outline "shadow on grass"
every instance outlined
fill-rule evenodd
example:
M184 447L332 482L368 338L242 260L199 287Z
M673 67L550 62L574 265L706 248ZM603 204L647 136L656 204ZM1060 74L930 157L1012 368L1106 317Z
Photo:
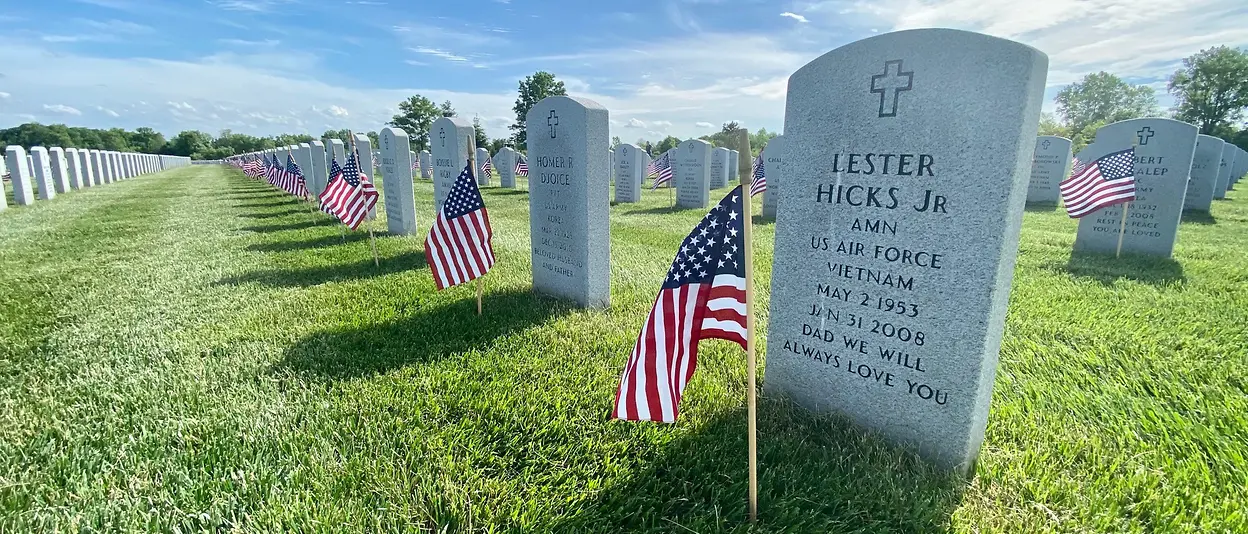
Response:
M241 228L240 230L250 232L264 233L306 229L325 226L334 226L340 223L336 219L322 218L317 220L285 224L276 224L249 226Z
M369 234L365 231L353 231L343 234L328 235L301 241L283 241L271 243L263 243L248 245L245 250L256 252L282 252L317 249L369 240Z
M756 226L769 226L775 224L775 217L765 217L761 215L756 214L751 217L752 224Z
M254 219L267 219L281 217L299 213L308 214L310 210L304 209L290 209L282 211L265 213L253 213L239 214L238 217Z
M301 203L301 200L294 197L288 197L274 202L256 202L236 204L232 207L245 209L248 208L264 208L281 207ZM248 199L251 200L264 200L262 199Z
M1182 214L1181 223L1195 224L1200 225L1212 225L1217 224L1217 220L1210 212L1204 211L1184 211Z
M763 398L759 403L759 524L751 529L748 522L747 424L745 408L723 413L662 446L657 453L642 447L626 448L613 462L634 466L635 474L625 483L602 490L592 501L578 505L579 511L549 529L554 532L937 532L949 530L952 514L958 506L969 482L959 475L933 468L911 453L888 446L841 419L815 416L784 400ZM646 425L651 423L614 422L610 425Z
M1136 281L1152 285L1167 285L1174 282L1181 282L1186 279L1182 265L1175 259L1124 253L1122 257L1116 257L1112 254L1073 251L1066 265L1053 269L1061 272L1065 272L1076 277L1094 280L1104 285L1111 285L1118 280L1123 279Z
M365 279L413 270L428 269L423 251L415 251L393 256L380 258L380 266L374 266L371 253L364 251L361 255L361 261L302 269L279 269L254 271L238 276L221 279L215 285L233 285L253 283L276 287L308 287L326 283Z
M688 208L676 206L667 206L663 207L659 207L635 210L628 210L623 213L627 214L671 214L694 210L698 210L700 208Z
M523 195L528 194L528 190L512 189L500 189L496 190L493 190L489 192L490 195L501 196L506 196Z
M1058 205L1055 203L1027 203L1025 206L1025 212L1052 212L1058 210Z
M450 303L427 305L427 297L413 294L394 321L346 330L317 332L288 348L280 361L273 366L275 371L291 370L300 373L309 373L333 379L342 379L375 374L415 363L433 361L444 356L486 346L498 337L545 322L570 311L570 305L529 291L488 292L484 297L485 315L476 316L476 302L470 286L462 291L464 298Z

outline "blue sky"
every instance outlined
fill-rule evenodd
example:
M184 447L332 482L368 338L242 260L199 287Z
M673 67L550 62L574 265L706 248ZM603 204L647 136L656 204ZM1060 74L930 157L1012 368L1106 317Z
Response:
M834 0L642 0L608 3L568 0L45 0L7 4L0 12L0 128L30 121L97 127L153 127L170 135L184 129L231 130L260 135L303 132L317 135L327 129L379 130L405 97L418 92L438 101L450 99L463 117L480 116L490 137L506 136L518 79L537 70L549 70L565 81L570 93L598 101L611 111L612 133L627 141L707 134L732 119L754 128L782 129L786 77L806 62L837 46L882 32L919 27L954 27L1015 39L1039 48L1050 56L1046 111L1058 89L1089 72L1104 70L1156 87L1163 106L1171 104L1163 82L1185 56L1214 45L1248 46L1248 4L1240 0Z

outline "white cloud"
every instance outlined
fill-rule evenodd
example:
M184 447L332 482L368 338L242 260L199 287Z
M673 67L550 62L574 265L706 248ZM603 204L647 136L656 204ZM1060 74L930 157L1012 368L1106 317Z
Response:
M440 49L420 46L409 48L411 51L441 58L449 61L458 62L463 62L468 61L468 58L463 56L457 55Z
M804 23L809 23L808 19L802 15L791 12L784 12L779 15L782 17L786 17L791 18L799 22Z
M189 111L193 112L197 110L190 104L185 102L177 102L169 101L165 103L174 110L183 111Z
M635 118L632 118L626 123L625 128L646 128L646 123Z
M709 122L700 121L695 123L695 126L699 128L707 129L714 128L714 124L713 124Z
M670 121L662 120L657 120L655 121L651 121L651 125L658 127L669 127L673 125Z
M345 117L349 115L348 111L346 109L336 105L331 105L327 110L330 115L337 117Z
M46 111L60 114L77 115L83 114L76 108L61 104L55 104L53 105L45 104L41 107Z
M273 47L281 44L281 40L272 39L252 40L229 38L225 38L223 39L218 39L217 42L227 45L245 47Z
M115 118L121 116L116 112L110 109L100 106L96 106L96 109L100 112Z
M0 91L0 99L7 99L11 97L10 93Z

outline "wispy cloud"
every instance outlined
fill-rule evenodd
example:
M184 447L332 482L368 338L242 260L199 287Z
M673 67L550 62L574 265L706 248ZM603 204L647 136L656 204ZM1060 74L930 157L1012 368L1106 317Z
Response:
M279 6L291 3L295 0L210 0L211 3L220 9L231 11L264 12L268 12Z
M457 55L447 51L435 48L425 47L424 46L408 48L414 52L438 57L448 61L461 62L468 61L468 58L463 56Z
M110 109L105 108L101 106L96 106L96 109L102 113L115 118L120 116L118 113Z
M716 127L712 123L703 121L695 122L695 126L699 128L708 129Z
M779 15L782 17L787 17L802 23L809 23L808 19L802 15L791 12L784 12Z
M273 47L282 44L280 40L273 39L251 40L232 38L225 38L219 39L216 42L230 46L249 47Z
M42 106L45 111L61 114L76 115L82 115L81 111L73 107L62 104L45 104Z

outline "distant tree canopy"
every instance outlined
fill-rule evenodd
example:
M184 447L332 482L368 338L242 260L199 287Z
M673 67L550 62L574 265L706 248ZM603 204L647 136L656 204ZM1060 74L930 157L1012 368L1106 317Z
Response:
M1218 135L1228 140L1235 134L1234 123L1242 119L1243 109L1248 106L1248 52L1224 46L1201 51L1183 60L1184 67L1172 75L1168 84L1168 90L1176 99L1175 118L1199 126L1201 134Z
M554 75L545 71L539 71L519 81L518 96L513 109L516 115L516 121L509 127L513 132L513 139L517 148L521 150L527 150L526 118L528 113L536 103L547 97L567 94L564 83L556 79Z
M224 130L217 136L195 130L182 131L172 139L166 140L162 134L145 126L132 131L119 128L99 129L67 126L63 124L44 125L37 123L26 123L15 127L0 130L0 146L19 145L28 148L34 146L95 149L186 156L196 159L217 159L246 152L311 141L311 136L286 134L266 137L257 137Z

